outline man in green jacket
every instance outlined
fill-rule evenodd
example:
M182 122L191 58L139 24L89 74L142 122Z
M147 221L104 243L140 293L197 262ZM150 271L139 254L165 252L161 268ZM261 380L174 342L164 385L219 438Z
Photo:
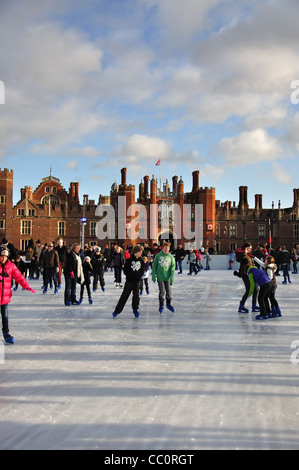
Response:
M171 287L173 283L175 268L175 261L173 256L169 253L170 247L170 243L164 241L161 252L157 254L154 260L152 271L152 278L153 282L158 281L159 293L159 311L161 315L164 309L164 300L166 296L166 306L170 311L174 312L174 308L171 304Z

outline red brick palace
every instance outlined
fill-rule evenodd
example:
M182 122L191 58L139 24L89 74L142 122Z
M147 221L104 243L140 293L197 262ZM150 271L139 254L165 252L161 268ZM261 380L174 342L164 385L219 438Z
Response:
M59 179L52 176L45 177L34 191L31 185L21 188L20 200L13 206L13 170L0 170L0 239L5 237L20 250L26 249L30 240L35 243L38 238L42 242L55 241L61 236L67 245L79 241L103 247L111 242L119 242L125 246L130 243L147 243L151 246L155 242L160 242L162 238L170 239L175 247L190 241L190 235L187 239L183 228L177 236L174 229L174 213L177 209L181 217L181 226L183 226L183 217L188 219L190 233L194 230L196 215L195 206L202 205L202 246L213 250L217 253L227 253L243 244L244 240L251 241L254 247L261 243L271 241L273 248L285 244L289 250L299 244L299 189L294 189L294 198L293 207L281 208L280 203L276 209L273 203L271 208L263 208L262 194L255 195L255 207L250 208L248 204L248 189L245 185L239 188L239 202L221 202L215 198L215 188L199 187L199 170L192 173L192 192L185 192L183 179L173 175L171 187L167 180L160 189L156 177L143 176L136 199L135 185L127 184L127 171L125 167L121 171L121 181L112 185L109 197L100 195L98 201L90 200L88 195L83 195L83 201L79 201L79 183L71 182L68 192L61 184ZM114 209L115 225L113 230L108 229L110 221L106 213L98 215L97 207L104 204ZM110 238L98 239L97 223L101 220L103 228L105 216L107 220L106 228ZM120 237L118 221L120 214L119 207L121 199L125 204L123 219L122 232L126 238ZM138 213L127 211L134 204L142 204L142 210ZM133 238L132 236L132 224L137 216L140 223ZM164 231L161 220L168 222L168 231ZM183 205L188 205L189 213L183 211ZM158 212L151 211L151 207L158 207Z

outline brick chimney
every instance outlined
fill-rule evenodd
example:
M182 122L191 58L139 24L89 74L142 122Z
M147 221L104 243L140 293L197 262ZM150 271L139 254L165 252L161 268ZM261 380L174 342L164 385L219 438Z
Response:
M121 184L122 186L126 186L127 183L126 178L127 168L122 168L121 171Z

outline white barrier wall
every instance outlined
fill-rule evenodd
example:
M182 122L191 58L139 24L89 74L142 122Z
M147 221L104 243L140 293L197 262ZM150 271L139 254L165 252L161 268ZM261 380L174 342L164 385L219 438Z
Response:
M227 255L210 255L211 258L210 265L211 270L227 270L229 266L229 256ZM184 258L183 265L183 270L189 270L189 264L187 264L188 259L188 255ZM239 265L240 264L235 261L232 266L233 271L234 270L239 270ZM202 265L205 269L206 265L206 262L204 257L203 257L202 261Z

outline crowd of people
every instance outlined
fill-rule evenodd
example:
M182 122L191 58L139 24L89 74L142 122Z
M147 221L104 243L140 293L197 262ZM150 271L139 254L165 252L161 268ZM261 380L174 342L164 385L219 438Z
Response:
M43 244L38 239L35 246L29 246L25 252L19 252L5 237L0 248L0 280L2 284L1 308L3 336L6 342L13 343L14 339L9 332L7 308L12 294L12 288L15 292L19 287L33 292L26 279L42 279L42 291L45 295L50 287L56 296L61 288L63 274L64 278L64 304L68 306L81 304L86 290L89 304L93 304L92 295L100 288L105 293L105 271L114 270L114 283L116 288L124 288L112 314L115 319L121 312L132 292L132 308L134 316L138 318L140 297L144 290L149 295L149 278L151 273L153 283L157 281L159 290L159 311L162 315L165 306L173 313L171 287L173 283L175 270L183 275L183 261L187 260L189 275L198 274L202 269L210 270L211 257L207 249L191 249L186 252L181 244L171 253L171 243L165 242L160 246L155 242L151 248L147 245L128 245L125 249L116 244L106 245L103 251L97 246L85 245L83 249L78 242L67 248L62 238L57 239L57 243L51 242ZM282 272L284 279L283 284L291 283L290 274L290 265L293 264L293 274L298 274L297 265L299 258L299 246L290 253L284 246L274 250L268 249L266 245L260 245L254 252L251 244L247 242L236 252L231 253L229 257L229 269L231 269L235 260L240 263L239 271L234 271L234 275L242 279L245 289L238 309L238 313L250 313L245 304L248 298L252 295L252 311L257 312L256 319L261 320L282 315L275 294L277 287L276 277ZM123 273L126 277L124 286L122 279ZM78 299L77 294L78 283L80 295Z

